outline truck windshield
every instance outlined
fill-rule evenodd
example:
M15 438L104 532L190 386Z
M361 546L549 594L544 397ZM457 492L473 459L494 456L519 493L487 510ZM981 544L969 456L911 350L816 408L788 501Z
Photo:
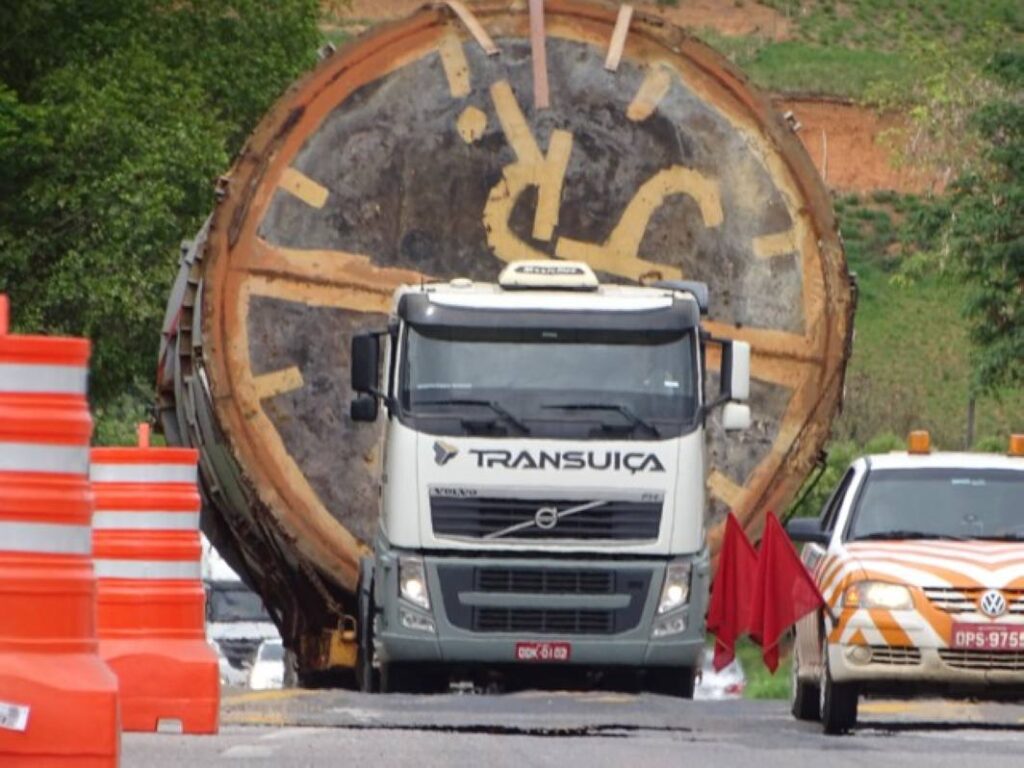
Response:
M416 420L417 427L433 433L462 434L483 431L524 434L523 425L531 436L590 437L613 436L623 439L648 439L678 434L694 423L698 401L695 346L692 331L654 332L595 330L536 330L420 328L409 326L405 337L404 364L400 380L400 403L402 411Z
M272 621L260 598L256 593L242 586L235 586L225 587L215 583L210 585L208 596L208 615L213 622Z
M925 538L1024 540L1024 472L1009 470L946 468L908 470L872 470L868 476L856 507L847 538L851 541L862 540Z

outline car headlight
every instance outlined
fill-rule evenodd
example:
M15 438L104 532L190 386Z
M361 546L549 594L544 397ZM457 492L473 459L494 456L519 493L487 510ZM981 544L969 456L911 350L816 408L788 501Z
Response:
M846 590L844 596L844 606L856 608L895 610L908 610L913 608L913 600L910 590L906 587L901 585L878 581L862 581L850 585Z
M421 558L409 557L402 557L399 562L399 584L401 597L426 610L430 610L430 600L427 588L424 563Z
M689 563L670 563L667 568L658 608L658 614L662 614L687 603L689 597L691 568Z

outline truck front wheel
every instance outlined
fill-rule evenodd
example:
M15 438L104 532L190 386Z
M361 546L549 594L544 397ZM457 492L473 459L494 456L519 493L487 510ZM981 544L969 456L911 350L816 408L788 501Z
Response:
M696 669L692 667L654 667L646 669L646 683L645 688L650 692L686 699L693 699L696 682Z

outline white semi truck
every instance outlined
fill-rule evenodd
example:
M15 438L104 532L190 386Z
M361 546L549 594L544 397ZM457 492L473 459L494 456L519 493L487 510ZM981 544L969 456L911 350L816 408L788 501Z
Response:
M422 691L461 671L547 664L640 671L649 689L689 698L703 653L709 574L705 503L705 423L714 411L727 431L747 428L750 350L745 342L714 339L700 326L709 296L705 284L667 281L648 287L602 284L582 262L511 262L493 285L465 280L398 287L386 330L352 338L352 420L373 423L384 405L385 431L379 526L372 557L363 558L359 592L359 658L356 672L363 690ZM707 393L707 345L721 345L719 392Z

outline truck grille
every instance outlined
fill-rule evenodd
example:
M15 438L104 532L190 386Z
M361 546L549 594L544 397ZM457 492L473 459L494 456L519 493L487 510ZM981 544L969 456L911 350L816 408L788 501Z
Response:
M632 567L624 568L575 567L561 564L530 565L517 563L504 566L467 563L443 563L436 567L447 620L455 627L479 633L580 634L613 634L629 631L639 625L651 586L653 570ZM566 605L565 596L575 596L579 605Z
M562 510L586 504L587 500L485 498L475 497L465 498L431 497L431 518L435 535L479 539L497 534L515 525L526 524L521 528L501 536L502 540L531 539L557 539L653 541L658 538L663 502L606 501L593 508L559 518L552 527L545 529L534 524L538 511L543 508Z
M941 660L950 667L965 669L976 669L1010 671L1024 671L1024 652L1019 651L1007 652L998 652L977 650L939 649L939 655Z
M937 608L949 613L969 613L978 611L978 602L983 594L989 591L988 587L949 588L935 587L925 587L923 591L930 602ZM1007 614L1024 614L1024 589L1001 589L1007 603Z
M475 569L477 590L484 592L511 593L561 594L611 594L614 589L614 573L602 570L505 568L484 567Z
M568 634L609 634L615 631L613 612L608 610L522 609L488 608L474 609L472 627L475 632L514 632Z

